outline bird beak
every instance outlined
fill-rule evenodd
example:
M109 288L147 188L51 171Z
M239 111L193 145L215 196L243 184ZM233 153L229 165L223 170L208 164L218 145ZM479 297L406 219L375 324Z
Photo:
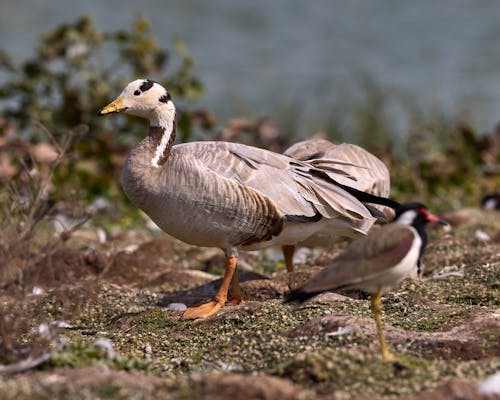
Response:
M445 226L450 226L450 225L447 221L440 218L439 217L437 222L442 225Z
M436 222L442 225L447 226L450 224L448 222L433 214L429 213L426 216L428 221L431 222Z
M121 96L109 104L99 111L98 115L102 116L105 115L113 113L118 113L126 110L128 108L124 105L123 100L123 99Z

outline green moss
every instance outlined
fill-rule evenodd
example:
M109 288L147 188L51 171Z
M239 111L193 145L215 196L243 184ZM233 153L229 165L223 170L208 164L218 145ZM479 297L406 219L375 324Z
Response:
M178 321L168 317L166 312L164 310L156 309L147 310L140 318L139 324L142 325L142 329L146 330L150 330L157 331L161 329L178 325L179 323Z
M119 286L103 279L92 281L94 295L76 309L60 297L62 293L55 289L40 297L30 297L24 308L26 315L32 319L33 334L20 336L23 345L33 344L38 321L51 321L63 316L74 328L58 330L68 339L67 345L53 356L50 362L37 373L50 377L60 366L76 372L88 366L104 366L111 370L134 371L134 376L150 379L161 377L147 389L130 387L115 376L77 393L83 399L106 398L202 398L208 374L215 371L225 376L239 372L269 374L293 380L299 390L310 390L309 398L336 396L340 398L389 396L399 397L431 389L454 377L470 380L482 379L499 369L500 362L497 356L499 333L490 323L490 313L496 312L498 303L498 247L490 243L479 246L474 242L473 229L466 227L443 237L436 233L426 255L427 278L453 264L464 276L451 276L445 279L421 281L407 280L383 296L384 323L399 328L401 336L408 332L408 338L418 336L418 332L445 332L478 316L488 316L485 327L473 343L480 360L462 361L477 355L472 351L454 354L456 344L431 343L433 335L426 335L426 344L416 341L391 345L391 351L397 354L397 363L383 363L379 354L379 344L375 337L358 332L329 337L316 328L321 317L343 315L367 318L365 323L374 328L368 299L341 298L327 303L283 304L281 300L249 301L237 307L224 308L217 316L203 320L183 321L180 313L158 308L163 292L130 285ZM27 378L28 384L12 383L13 396L8 397L5 383L0 384L0 396L7 398L21 398L74 397L76 392L69 387L56 389L37 386L32 378ZM191 266L200 264L200 252L176 241L173 245L175 262L185 259ZM101 349L92 345L97 336L104 336L112 341L117 356L112 359ZM88 287L89 283L75 281L69 292L73 295L78 284ZM449 360L437 360L436 348ZM297 337L291 332L309 332ZM331 257L333 253L325 252L322 257ZM181 284L193 285L188 279ZM204 377L195 382L192 377ZM487 230L496 223L493 219Z
M115 382L104 382L96 388L96 393L99 398L103 398L104 399L109 398L116 399L116 397L121 391L121 387Z
M489 349L496 349L498 350L500 346L500 329L496 329L488 332L484 332L480 333L480 336L484 338L486 342L485 347Z
M443 304L462 306L467 307L476 306L499 307L500 290L498 283L498 266L492 264L474 265L464 269L464 276L451 279L432 282L427 282L422 288L423 295L429 298L435 299Z
M388 298L384 298L383 302L384 312L384 320L391 325L407 330L434 332L442 330L442 329L462 320L467 311L450 307L444 307L439 304L417 302L403 298L399 298L389 295Z
M277 367L275 373L280 376L289 378L297 383L318 391L319 393L328 394L338 391L367 396L400 396L419 392L433 388L444 377L456 376L473 378L479 374L492 373L499 362L492 361L482 364L475 361L460 363L453 362L431 361L405 354L397 354L397 362L388 362L381 360L375 347L366 348L339 349L325 348L314 352L299 354Z
M74 368L92 366L105 366L119 370L128 370L133 369L146 371L148 367L148 363L138 358L131 355L124 355L116 354L113 358L102 348L82 340L76 340L65 346L62 350L55 353L51 356L50 365L54 367L69 367Z

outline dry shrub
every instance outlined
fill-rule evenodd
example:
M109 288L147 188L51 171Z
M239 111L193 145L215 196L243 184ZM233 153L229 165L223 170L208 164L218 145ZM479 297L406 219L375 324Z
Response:
M53 210L57 204L51 200L54 174L68 154L82 128L69 131L61 143L55 140L52 134L40 125L47 138L46 147L51 149L53 157L42 162L29 151L24 152L20 158L19 151L2 152L11 158L12 164L17 166L17 173L5 182L1 183L0 192L0 284L0 363L6 363L35 358L47 351L47 347L53 344L55 339L50 323L57 316L57 309L68 304L82 306L83 301L68 301L74 296L71 290L62 291L58 290L46 292L38 285L48 261L61 251L62 244L70 237L73 232L85 222L86 217L71 226L60 228L54 222ZM56 292L68 298L53 299ZM47 310L53 310L51 316ZM23 143L20 138L17 143ZM92 285L87 286L92 290Z

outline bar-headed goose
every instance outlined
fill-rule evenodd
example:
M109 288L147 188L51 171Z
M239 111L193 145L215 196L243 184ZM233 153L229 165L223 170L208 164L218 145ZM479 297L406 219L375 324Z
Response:
M225 253L226 261L223 281L214 299L205 304L187 309L183 318L197 318L213 315L226 303L228 291L231 286L234 301L238 303L243 298L235 272L239 249L250 250L275 245L293 245L303 241L320 230L345 237L366 233L375 221L370 212L354 195L365 196L362 192L339 185L323 171L310 163L261 149L234 143L205 141L186 143L173 146L176 130L176 109L167 90L155 81L140 78L128 84L118 98L101 110L100 115L122 112L150 120L149 134L131 152L125 163L122 173L123 189L131 201L140 208L165 232L185 242L200 246L221 248ZM381 199L372 196L375 202Z
M388 197L390 192L390 176L388 168L380 159L361 147L356 145L347 143L335 144L327 140L313 138L296 143L284 151L284 154L302 161L308 161L318 168L329 168L329 159L344 161L346 164L342 166L341 173L330 172L330 177L343 184L377 196ZM290 272L294 270L293 257L295 246L289 245L282 247L287 271ZM324 245L324 233L320 232L299 245L317 246ZM393 209L379 205L368 206L375 207L391 219L394 214Z

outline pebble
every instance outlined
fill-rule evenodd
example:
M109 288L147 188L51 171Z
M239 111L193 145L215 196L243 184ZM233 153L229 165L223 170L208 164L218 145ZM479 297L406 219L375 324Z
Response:
M133 244L126 246L123 250L126 254L130 254L136 251L139 247L140 246L136 244Z
M475 238L482 241L487 241L491 240L491 238L488 233L487 233L482 230L479 229L475 231Z
M53 322L53 325L57 327L58 328L66 329L70 329L74 327L66 321L58 320L57 320Z
M326 333L325 337L339 336L349 334L353 332L353 330L351 327L347 326L345 327L338 327L337 331L330 332Z
M113 347L113 343L109 339L102 337L98 338L94 341L94 346L98 347L102 349L106 352L108 359L113 359L116 357L116 353Z
M45 290L43 288L36 286L34 286L32 292L32 294L36 296L37 295L41 295L45 293Z
M43 323L38 326L38 331L39 335L43 338L49 338L50 334L50 328L48 324L47 323Z
M477 389L480 394L488 396L500 395L500 372L497 372L486 379L482 381L477 385Z
M187 305L183 303L171 303L167 305L166 309L172 311L184 311L187 309Z

